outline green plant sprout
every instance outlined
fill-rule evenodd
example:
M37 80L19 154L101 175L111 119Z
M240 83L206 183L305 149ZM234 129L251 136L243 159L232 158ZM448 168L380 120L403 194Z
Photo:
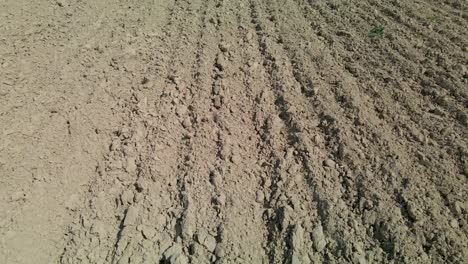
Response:
M384 28L385 30L384 26L380 26L382 25L374 27L372 30L371 29L368 35L371 37L382 36L384 33Z

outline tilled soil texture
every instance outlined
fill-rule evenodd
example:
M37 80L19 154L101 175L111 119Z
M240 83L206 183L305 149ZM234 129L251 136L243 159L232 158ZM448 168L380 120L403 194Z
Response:
M170 263L174 264L199 263L467 263L468 259L468 69L468 8L466 1L336 0L161 0L113 0L89 1L43 0L4 0L0 5L0 263Z

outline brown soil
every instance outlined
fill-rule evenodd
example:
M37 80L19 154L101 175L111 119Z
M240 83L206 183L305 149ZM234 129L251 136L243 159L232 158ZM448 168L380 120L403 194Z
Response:
M0 239L0 263L292 263L468 263L468 6L465 0L383 0L273 0L161 0L74 1L68 0L5 0L0 3Z

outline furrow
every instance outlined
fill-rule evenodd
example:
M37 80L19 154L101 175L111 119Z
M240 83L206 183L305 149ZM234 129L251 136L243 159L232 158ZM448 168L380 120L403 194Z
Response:
M440 190L441 197L437 197L434 201L433 199L432 202L435 202L444 206L445 202L444 201L445 199L443 194L441 191L443 190ZM409 192L404 193L408 196L404 197L408 200L414 200L411 202L421 202L421 198L415 197L410 198L409 195L408 197ZM391 156L400 155L407 151L404 149L395 148L394 151L399 150L396 152L394 152L394 154L390 154ZM390 138L386 137L385 141L389 142L384 145L387 145L392 142L397 142L396 140L391 137ZM286 36L283 39L287 40L292 39L296 39L292 36ZM430 230L425 229L427 230L422 230L426 235L430 235ZM457 248L463 248L462 244L458 244L460 245L455 246L453 250L457 250ZM436 185L431 185L429 182L428 185L424 187L428 189L428 186L432 186L430 187L435 189ZM393 196L395 196L395 201L399 203L400 202L398 198L398 193ZM286 29L282 32L293 32L295 31L290 29L284 28ZM407 217L405 211L406 210L402 210L403 217ZM455 236L459 236L459 234L454 233L451 229L451 234ZM457 175L453 175L455 180L456 179L460 179L461 180ZM460 239L466 239L466 237L462 235L461 237L460 235ZM448 222L452 220L449 219L453 219L452 217L448 217L448 221L444 220ZM299 58L304 58L303 54L299 56L297 57ZM303 73L304 69L305 68L303 68L298 71ZM376 133L378 134L385 135L385 133L379 132ZM384 189L390 190L392 190L390 186ZM405 168L405 172L406 171L412 170L409 168ZM301 35L305 36L310 35L306 33ZM418 173L424 173L421 175L425 175L423 170ZM447 208L446 211L450 213L450 209ZM402 205L402 209L403 208L407 207L404 205ZM436 254L434 257L441 257ZM423 180L424 183L424 177L419 178ZM290 15L286 15L286 17L291 17ZM327 105L328 108L331 108L330 105ZM414 221L414 219L412 220L410 219L409 222ZM413 217L408 217L411 218L415 217L413 212ZM298 50L294 52L300 52L300 50ZM407 254L409 252L405 251L406 255ZM335 69L336 69L336 65L335 67L331 66ZM433 223L440 223L437 221ZM412 250L409 248L407 248L407 250ZM281 25L284 25L288 23L285 23ZM393 195L392 195L389 197L390 199ZM394 251L393 253L390 255L394 255ZM349 129L344 129L345 131ZM456 198L456 199L460 199L461 197L460 198ZM288 9L284 9L282 10L286 10ZM294 24L298 24L300 23L296 23ZM370 109L372 108L368 108L366 109ZM412 227L410 226L410 228L414 228ZM286 41L283 42L287 43ZM382 150L378 151L381 152ZM459 183L463 184L462 182ZM289 47L286 48L289 49ZM454 186L456 185L451 185ZM416 216L419 217L421 216Z
M114 132L110 152L107 156L105 164L100 164L98 171L99 175L97 181L90 186L89 208L82 212L76 226L72 227L72 236L70 245L62 256L62 263L72 263L87 260L93 262L123 263L149 261L159 261L162 254L172 243L175 238L175 224L174 217L180 214L180 208L173 201L179 200L175 195L176 184L173 180L181 147L178 139L184 135L171 133L170 130L180 131L180 120L167 118L174 112L170 106L172 98L164 98L168 94L174 95L173 84L165 81L168 74L158 63L166 63L164 55L141 49L146 43L140 41L141 56L132 61L127 59L126 64L120 66L118 58L112 61L112 67L118 70L133 71L137 70L145 75L138 75L118 85L135 86L131 97L120 102L121 111L128 111L126 124ZM175 23L171 17L171 21L166 26L166 30L175 30L179 27L185 27L185 23L192 23L189 18ZM179 16L185 7L178 5L173 7L172 16ZM143 68L138 66L138 60L145 61L139 65L150 65L153 57L159 62L152 67ZM174 161L161 163L162 159ZM154 38L155 43L161 43L158 39ZM174 43L179 36L174 35ZM178 61L174 57L171 61ZM113 245L108 243L115 241Z
M393 122L399 123L398 128L408 129L408 139L410 140L420 133L434 135L433 139L437 141L437 144L450 146L463 144L461 137L456 137L451 140L451 142L447 142L447 138L436 135L439 128L434 128L433 125L428 124L436 122L437 118L430 116L424 113L426 111L417 109L413 106L408 109L415 109L408 112L408 118L402 118L401 109L397 111L393 111L393 108L388 106L383 102L391 100L393 95L386 95L388 89L381 89L377 97L373 96L379 104L374 107L378 111L378 115L382 120L386 122L390 121L389 124ZM458 166L460 171L463 171L463 162L459 162L457 158L453 158L453 162ZM361 76L367 73L360 69L358 78L364 78ZM390 88L390 84L381 83L383 84L376 84L375 87L382 85L384 85ZM341 46L338 50L345 52L345 48ZM418 113L421 117L416 119L414 113ZM430 151L438 151L439 147L437 147ZM446 166L444 161L444 165L437 169L442 169ZM409 126L408 122L412 122L413 124ZM346 65L348 62L344 61L342 62ZM429 116L431 119L426 120ZM349 58L349 62L353 58ZM411 120L415 118L415 122ZM416 98L419 95L415 94ZM352 66L345 66L349 68ZM422 119L425 121L418 121ZM456 187L458 184L454 183ZM345 58L347 55L343 55ZM372 77L368 78L372 80ZM415 106L419 107L421 106L415 105Z

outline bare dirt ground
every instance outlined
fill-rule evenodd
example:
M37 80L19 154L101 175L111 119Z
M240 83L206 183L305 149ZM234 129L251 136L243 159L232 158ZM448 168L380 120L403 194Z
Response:
M468 6L466 1L338 0L161 0L113 0L91 1L51 0L3 0L0 4L0 222L0 263L292 263L468 263Z

